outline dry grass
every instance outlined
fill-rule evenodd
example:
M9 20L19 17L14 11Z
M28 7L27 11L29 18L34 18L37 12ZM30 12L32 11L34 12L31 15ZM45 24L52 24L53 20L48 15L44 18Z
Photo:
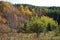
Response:
M55 36L57 37L52 36L48 36L48 35L47 33L44 37L43 33L38 37L40 38L37 38L35 33L29 33L31 34L27 33L26 34L24 33L0 33L0 40L60 40L60 36ZM52 34L51 33L51 35L52 35Z

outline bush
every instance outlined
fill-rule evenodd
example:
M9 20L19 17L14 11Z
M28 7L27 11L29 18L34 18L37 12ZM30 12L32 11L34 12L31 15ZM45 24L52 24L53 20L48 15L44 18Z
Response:
M28 28L27 32L29 29L29 32L33 32L37 33L37 37L39 34L40 33L46 30L48 26L49 27L50 25L51 29L51 30L55 30L57 28L58 24L58 23L51 18L50 18L46 16L37 17L39 16L35 16L31 17L31 18L29 22L27 22L27 30Z

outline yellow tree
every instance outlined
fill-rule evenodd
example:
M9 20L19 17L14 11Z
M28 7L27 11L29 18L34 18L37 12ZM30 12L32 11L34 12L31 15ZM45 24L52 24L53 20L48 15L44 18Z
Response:
M30 16L31 14L32 16L32 13L29 9L27 5L25 8L25 14Z
M24 9L23 5L20 5L19 9L21 13L24 13Z
M35 13L35 9L33 7L32 9L32 13Z
M25 8L25 14L27 19L29 20L29 19L32 14L32 13L29 9L27 5Z

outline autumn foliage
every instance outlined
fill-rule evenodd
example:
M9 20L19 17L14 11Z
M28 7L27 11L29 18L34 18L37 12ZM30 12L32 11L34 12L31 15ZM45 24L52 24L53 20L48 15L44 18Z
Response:
M53 29L57 28L58 24L60 25L59 23L60 23L60 9L57 8L57 10L56 9L50 9L50 7L38 7L38 6L31 6L32 5L28 6L28 5L19 4L18 6L17 4L13 5L11 3L8 2L0 2L0 24L2 24L3 27L2 28L1 30L6 30L4 28L7 25L7 26L10 26L6 28L7 29L7 28L11 28L11 31L14 31L15 32L16 31L17 32L19 33L19 32L36 32L37 33L37 31L40 32L40 33L43 32L46 29L46 27L48 27L48 26L51 27ZM26 28L28 28L26 29ZM17 5L17 6L16 5ZM48 24L49 24L49 25ZM7 30L6 31L7 31ZM14 30L15 30L15 31Z

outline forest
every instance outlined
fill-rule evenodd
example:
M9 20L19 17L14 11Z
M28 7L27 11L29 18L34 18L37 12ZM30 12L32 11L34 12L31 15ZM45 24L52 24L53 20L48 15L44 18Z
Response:
M2 36L3 37L2 35L5 33L13 33L15 35L14 33L22 33L22 35L25 34L27 35L27 34L30 34L31 37L33 37L34 34L33 33L36 33L36 36L38 39L39 37L41 38L42 36L49 36L49 35L52 35L50 39L52 40L52 37L56 37L59 36L56 40L60 40L58 38L60 38L60 7L55 7L55 6L52 6L52 7L44 7L44 6L34 6L34 5L30 5L30 4L13 4L9 2L3 2L3 1L0 1L0 34L1 36L0 37ZM39 39L39 40L42 40L43 39L43 40L46 40L42 38L42 39ZM0 38L1 40L4 40L4 38L1 39L1 38ZM6 34L6 35L10 35L10 34ZM41 34L41 37L40 37ZM29 40L29 39L26 39ZM11 34L11 35L13 35ZM2 34L2 35L1 34ZM12 39L13 40L13 39ZM31 40L31 39L30 39ZM33 39L32 40L33 40Z

